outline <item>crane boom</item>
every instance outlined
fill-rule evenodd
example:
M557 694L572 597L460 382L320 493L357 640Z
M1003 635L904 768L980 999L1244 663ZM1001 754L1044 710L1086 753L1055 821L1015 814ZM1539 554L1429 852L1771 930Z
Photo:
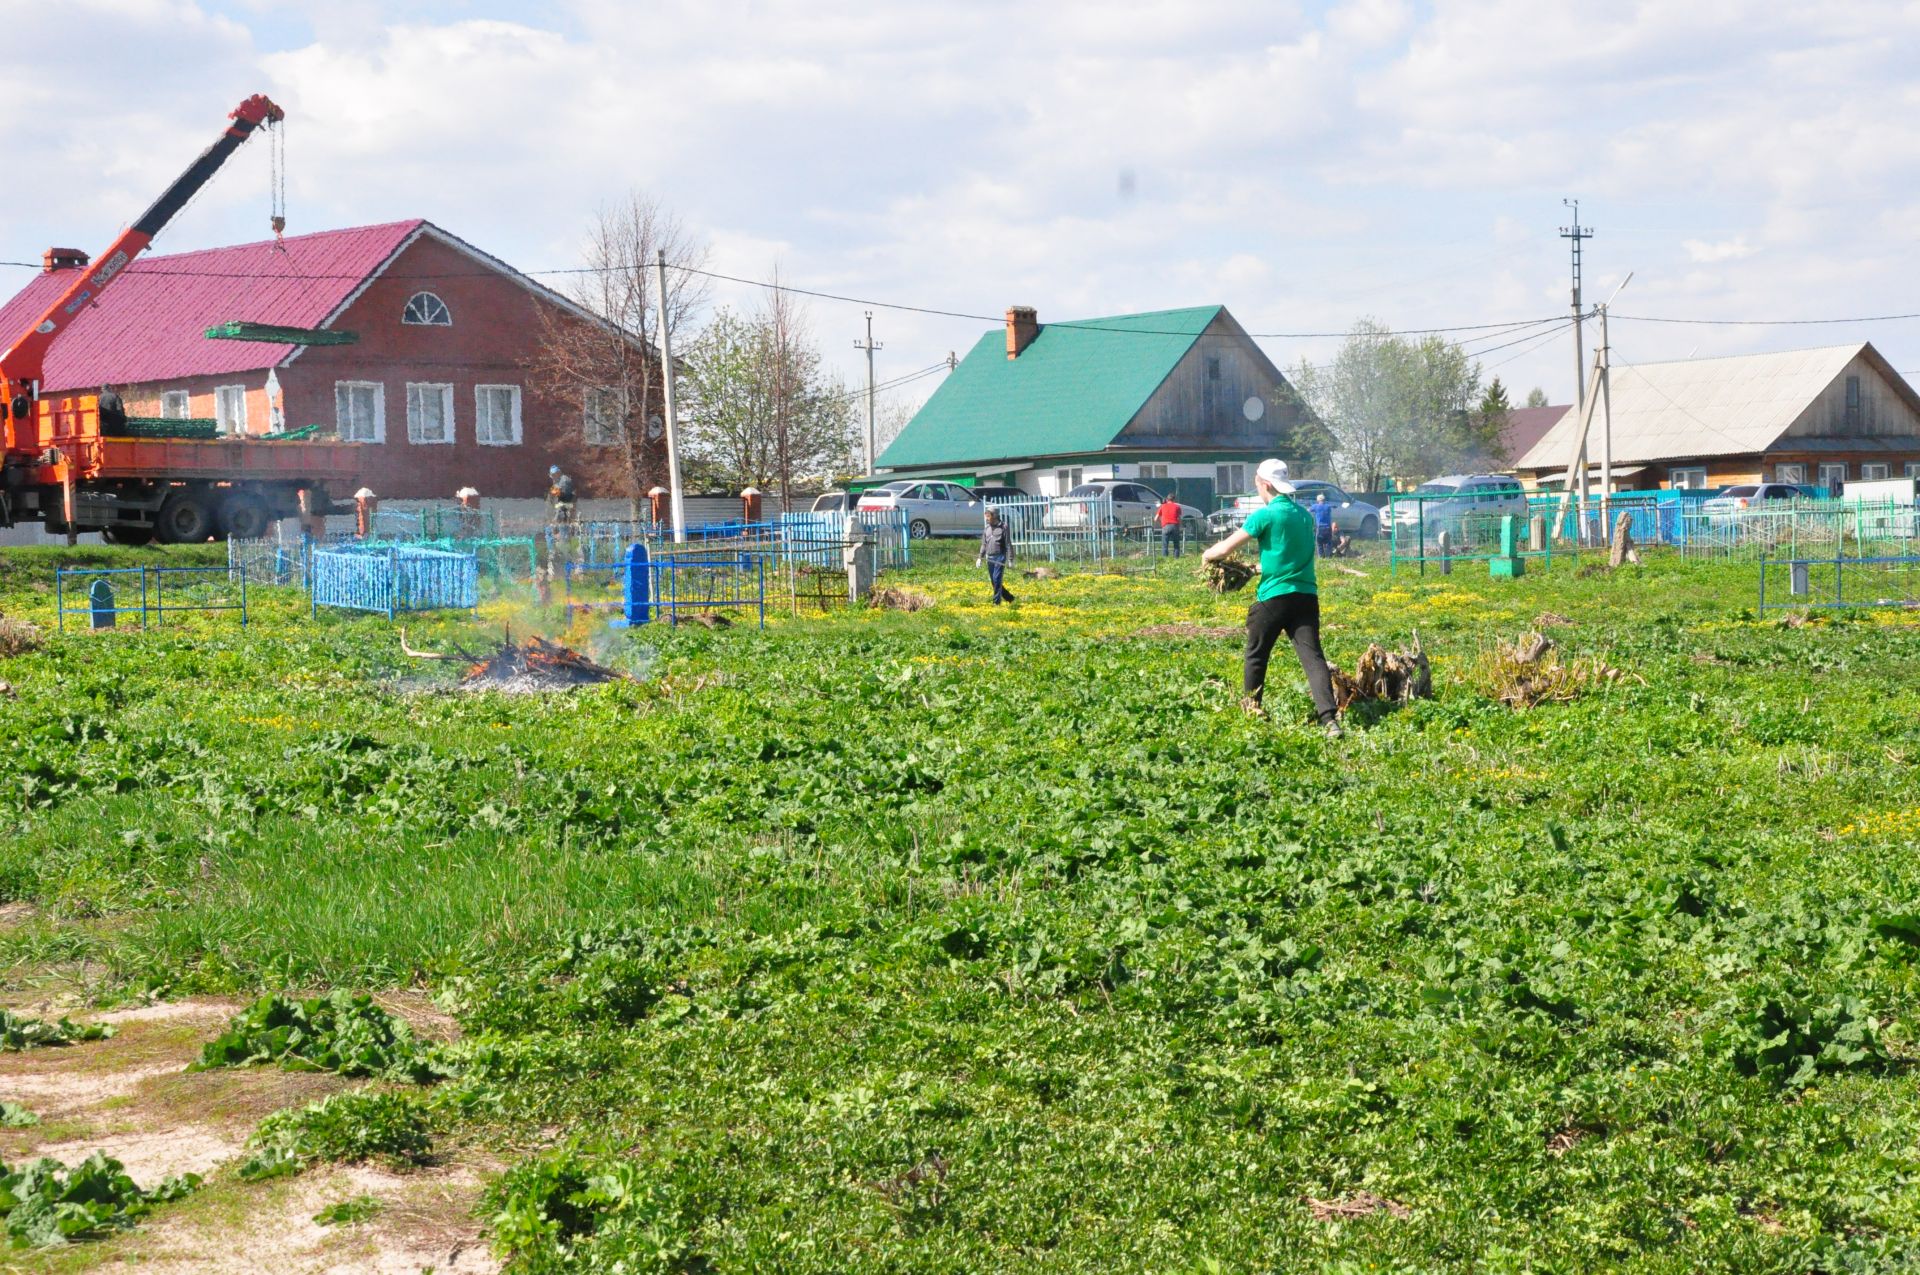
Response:
M6 391L1 403L15 403L28 385L40 380L46 351L62 330L144 251L175 214L205 185L237 148L261 125L281 121L285 113L264 95L252 95L228 115L232 123L87 270L43 312L0 353L0 384Z

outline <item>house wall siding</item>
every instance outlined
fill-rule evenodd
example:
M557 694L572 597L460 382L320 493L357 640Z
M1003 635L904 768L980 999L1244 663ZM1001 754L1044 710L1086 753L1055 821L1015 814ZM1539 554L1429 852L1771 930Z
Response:
M1115 447L1191 447L1245 449L1271 454L1282 450L1284 437L1305 414L1285 378L1225 312L1215 319L1115 439ZM1250 421L1243 410L1249 398L1260 398L1263 408L1259 421ZM1209 363L1218 360L1218 379L1214 378Z
M1920 440L1920 418L1865 354L1856 355L1847 365L1843 373L1803 410L1786 432L1789 437L1874 437L1913 436ZM1849 422L1847 415L1847 378L1858 377L1860 385L1860 410L1857 422Z

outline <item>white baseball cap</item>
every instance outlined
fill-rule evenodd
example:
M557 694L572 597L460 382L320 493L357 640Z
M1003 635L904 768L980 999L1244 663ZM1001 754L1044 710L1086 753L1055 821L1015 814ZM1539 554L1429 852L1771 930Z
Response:
M1260 462L1256 471L1257 478L1273 487L1280 494L1292 495L1295 490L1290 481L1290 472L1286 463L1280 459L1270 458Z

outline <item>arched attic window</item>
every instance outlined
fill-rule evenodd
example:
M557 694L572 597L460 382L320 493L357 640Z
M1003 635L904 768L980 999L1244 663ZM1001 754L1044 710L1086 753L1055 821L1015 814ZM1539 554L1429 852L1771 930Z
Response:
M410 297L403 312L402 323L408 325L435 326L451 326L452 322L449 309L437 295L427 291L420 291Z

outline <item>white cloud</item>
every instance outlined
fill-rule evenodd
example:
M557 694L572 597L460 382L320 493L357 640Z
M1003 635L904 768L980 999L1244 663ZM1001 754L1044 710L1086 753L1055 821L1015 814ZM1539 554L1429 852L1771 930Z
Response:
M1756 250L1742 235L1731 239L1714 242L1697 239L1687 239L1682 245L1690 261L1698 263L1711 263L1741 259L1751 256Z
M1588 244L1589 281L1637 272L1620 312L1772 316L1902 310L1917 283L1910 210L1920 199L1920 91L1906 71L1920 12L1898 0L1820 7L1735 0L1593 9L1557 0L1344 0L1324 9L1254 0L863 6L844 0L574 0L556 9L458 4L304 0L296 7L244 0L225 17L187 0L37 6L3 0L12 40L37 54L11 69L0 115L18 171L34 174L34 198L0 205L6 260L30 260L54 241L95 249L207 143L232 102L264 87L287 107L293 229L425 215L525 268L571 265L595 206L640 188L707 235L718 270L763 275L777 259L790 281L830 291L990 316L1014 301L1067 317L1222 300L1254 331L1340 331L1363 312L1405 327L1556 314L1567 304L1562 195L1579 195L1600 236ZM180 219L164 246L182 248L264 234L266 157L250 146ZM905 371L969 346L985 321L880 310L883 363ZM861 307L816 303L821 346L853 376ZM1571 391L1571 353L1551 344L1502 368L1503 378ZM1678 330L1618 323L1615 332L1641 358L1677 353ZM1706 330L1712 339L1751 349L1793 333ZM1268 343L1283 365L1331 347L1301 339ZM1867 332L1885 345L1920 342L1913 326ZM1766 271L1739 264L1765 249Z

